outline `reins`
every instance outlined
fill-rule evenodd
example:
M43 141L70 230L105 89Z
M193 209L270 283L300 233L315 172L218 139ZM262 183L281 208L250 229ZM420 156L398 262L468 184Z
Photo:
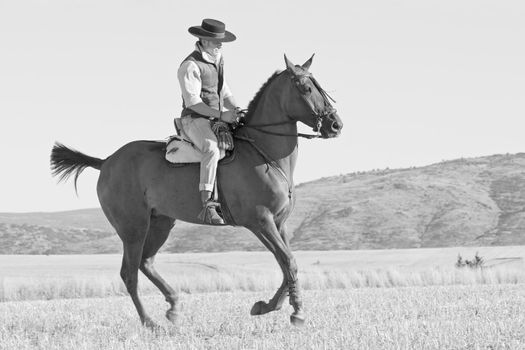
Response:
M253 125L241 124L241 126L253 129L263 133L277 136L294 137L302 137L307 139L320 138L321 136L320 131L316 134L309 134L299 133L293 134L270 131L262 129L263 127L276 126L287 124L297 123L293 120L289 120L289 121L274 123L263 124ZM320 128L317 129L320 130Z

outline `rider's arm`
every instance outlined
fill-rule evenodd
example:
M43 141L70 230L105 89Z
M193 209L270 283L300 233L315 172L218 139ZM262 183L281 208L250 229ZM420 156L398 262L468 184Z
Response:
M225 107L230 110L234 110L239 107L238 106L238 105L226 81L224 81L221 93L223 97Z
M210 107L203 102L200 96L202 83L201 84L200 71L195 63L190 61L186 61L181 64L178 71L178 78L181 89L183 99L186 106L199 114L218 119L221 117L221 112L218 110ZM232 112L222 112L223 116L222 120L230 122Z
M238 105L235 100L233 96L229 96L224 98L224 104L226 108L230 110L234 110L237 108L239 108Z
M210 107L203 102L201 102L196 104L189 107L188 108L192 109L192 110L201 115L207 116L212 118L219 119L220 115L221 114L219 110L214 109Z

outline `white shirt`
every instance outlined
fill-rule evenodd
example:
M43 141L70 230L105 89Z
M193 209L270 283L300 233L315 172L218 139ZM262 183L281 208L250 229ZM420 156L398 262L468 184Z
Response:
M200 96L202 85L199 68L195 62L191 60L187 60L182 63L178 70L177 75L181 89L183 99L186 107L190 107L199 103L203 102ZM220 62L221 56L221 52L215 58L202 50L201 46L197 42L195 46L197 51L201 53L204 60L210 63L216 63ZM232 96L232 94L225 80L224 79L222 88L220 93L223 98L226 98Z

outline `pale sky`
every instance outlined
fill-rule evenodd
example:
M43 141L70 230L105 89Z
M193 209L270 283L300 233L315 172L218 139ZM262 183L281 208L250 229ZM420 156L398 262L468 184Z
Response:
M99 172L88 168L79 179L79 198L75 194L72 182L57 185L49 170L49 154L55 140L93 156L105 158L125 143L138 139L161 140L173 133L172 119L180 113L181 99L176 74L180 62L192 51L195 40L187 31L188 27L200 24L203 18L221 19L239 39L223 46L226 78L238 102L245 107L273 71L284 69L283 53L299 65L316 53L311 71L320 83L337 101L336 108L345 124L341 137L331 140L301 140L295 182L299 183L323 177L373 169L421 166L449 159L525 151L525 1L446 0L286 1L220 1L0 0L0 212L53 211L97 207L96 182Z

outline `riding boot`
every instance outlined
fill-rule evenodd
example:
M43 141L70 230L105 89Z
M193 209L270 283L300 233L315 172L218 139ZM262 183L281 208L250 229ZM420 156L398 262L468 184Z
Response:
M206 191L204 190L199 193L201 193L201 200L203 204L203 210L199 213L198 218L205 223L215 225L224 225L225 223L224 221L215 209L221 205L211 199L211 191Z

